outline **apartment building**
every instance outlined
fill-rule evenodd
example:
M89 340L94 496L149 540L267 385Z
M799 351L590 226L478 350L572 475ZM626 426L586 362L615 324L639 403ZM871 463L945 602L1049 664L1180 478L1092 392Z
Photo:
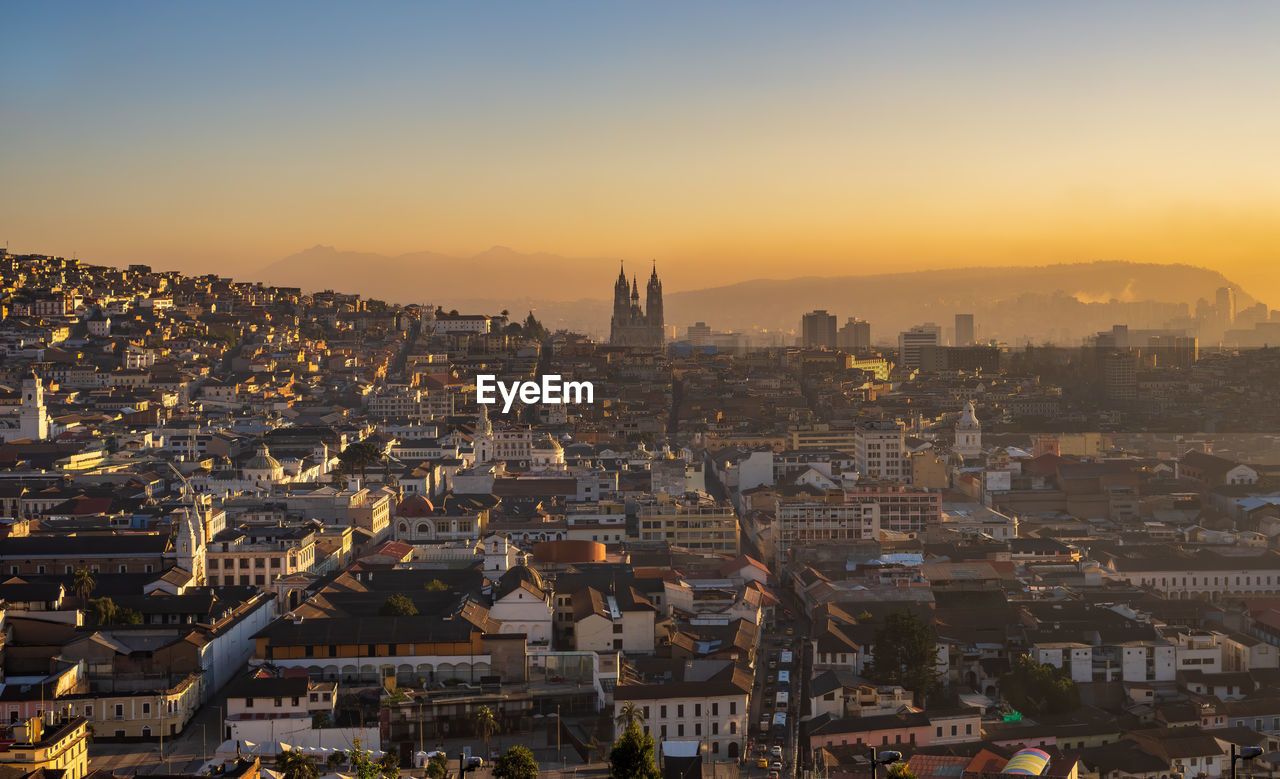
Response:
M736 556L740 553L739 522L737 512L729 502L716 500L706 493L687 493L677 497L658 495L651 501L641 505L639 510L640 540L647 542L666 542L672 545L695 550L713 551Z

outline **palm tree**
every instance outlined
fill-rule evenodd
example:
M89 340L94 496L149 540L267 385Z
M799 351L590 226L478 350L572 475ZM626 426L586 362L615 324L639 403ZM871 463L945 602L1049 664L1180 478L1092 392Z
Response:
M276 767L284 779L319 779L319 767L315 758L296 750L290 750L281 753L277 756Z
M96 580L92 572L84 568L78 568L73 572L72 587L72 592L81 599L82 602L86 602L96 587Z
M483 738L485 749L485 759L489 757L490 737L499 730L499 724L491 708L487 706L482 706L475 712L474 717L476 732Z
M625 730L632 725L638 725L643 723L644 718L641 710L632 702L627 702L620 710L618 715L614 719L620 730Z

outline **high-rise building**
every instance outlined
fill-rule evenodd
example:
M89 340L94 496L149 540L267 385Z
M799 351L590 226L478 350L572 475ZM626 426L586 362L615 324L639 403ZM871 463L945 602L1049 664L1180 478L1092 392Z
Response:
M704 322L698 322L687 328L687 340L693 346L697 347L710 345L712 338L712 328Z
M1234 288L1228 287L1221 287L1216 292L1216 312L1219 319L1224 325L1230 325L1234 323L1236 312L1236 294Z
M910 330L901 332L899 336L899 363L906 367L916 369L921 368L921 348L925 346L938 346L940 342L941 328L933 323L926 323L922 325L913 326Z
M855 466L861 478L895 481L906 481L909 475L909 466L905 449L905 426L899 421L878 420L864 422L855 429Z
M955 314L955 346L969 346L974 344L975 338L974 314Z
M866 350L870 349L871 343L871 328L869 322L851 316L843 327L838 330L836 341L837 348L853 351Z
M615 284L614 308L611 323L610 345L655 349L663 348L664 340L662 285L656 273L656 262L647 285L646 308L641 308L638 284L634 277L629 285L626 279L622 269Z
M801 345L807 347L825 347L834 348L836 344L836 317L825 310L816 310L803 316L801 325L802 335Z
M1107 398L1114 401L1131 401L1137 399L1137 366L1136 355L1132 352L1127 350L1110 353L1104 358L1103 365L1104 390Z

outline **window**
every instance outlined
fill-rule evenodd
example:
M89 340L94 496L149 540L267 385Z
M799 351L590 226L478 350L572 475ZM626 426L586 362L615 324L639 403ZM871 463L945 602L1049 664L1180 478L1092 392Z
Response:
M694 713L696 718L702 716L702 703L695 703Z
M120 719L124 716L122 704L115 704L114 709L114 714L115 718Z
M142 713L145 715L149 715L151 712L151 704L148 702L143 702L142 705Z
M684 718L684 704L677 704L677 718Z
M711 716L718 716L718 702L713 702L711 705Z
M731 716L735 716L737 712L736 709L736 701L731 701L729 704L729 713Z
M677 724L677 738L683 738L684 734L684 724Z
M254 700L251 696L245 699L245 708L253 708L254 704Z
M93 718L93 706L90 704L86 704L84 707L84 714L85 718Z
M664 704L660 708L660 718L667 718L667 708Z
M711 729L712 735L718 735L718 721L711 721Z
M277 696L274 700L274 706L279 708L282 704L282 698L278 697Z

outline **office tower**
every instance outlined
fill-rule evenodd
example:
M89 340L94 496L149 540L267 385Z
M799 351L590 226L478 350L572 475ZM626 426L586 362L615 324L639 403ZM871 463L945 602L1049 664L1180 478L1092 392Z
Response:
M1230 287L1221 287L1216 292L1216 312L1219 319L1224 325L1231 325L1234 323L1236 311L1236 294L1234 289Z
M802 333L801 345L807 347L836 347L836 317L825 310L816 310L803 316L801 325Z
M939 326L933 323L926 323L922 325L913 326L910 330L901 332L899 336L899 363L905 367L917 369L921 367L921 348L927 346L939 346L941 331Z
M871 331L869 322L851 316L846 323L838 332L836 342L838 348L851 351L857 351L870 349L871 343Z
M974 314L955 314L955 346L972 346L975 340Z

